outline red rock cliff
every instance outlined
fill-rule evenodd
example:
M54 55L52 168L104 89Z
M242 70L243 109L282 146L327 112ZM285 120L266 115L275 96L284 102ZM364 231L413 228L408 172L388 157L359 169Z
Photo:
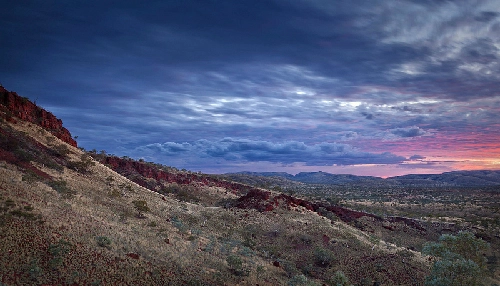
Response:
M108 165L115 171L144 187L149 188L148 183L140 177L135 176L133 175L137 174L145 178L150 178L157 181L157 186L161 186L160 180L170 183L185 184L194 184L221 187L232 191L235 193L243 193L252 188L249 186L234 182L227 181L201 174L181 172L171 172L160 169L154 165L129 159L125 159L114 156L108 156L103 158L98 155L94 155L94 158L104 164Z
M39 107L28 99L20 96L16 93L7 91L4 87L0 86L0 110L5 112L4 118L10 121L16 121L11 117L14 116L18 118L38 125L51 132L54 136L75 147L77 147L77 142L72 137L69 131L62 126L62 120L57 118L51 113Z

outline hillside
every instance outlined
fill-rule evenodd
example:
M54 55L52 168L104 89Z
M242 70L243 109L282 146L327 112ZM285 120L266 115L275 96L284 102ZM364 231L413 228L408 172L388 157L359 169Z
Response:
M334 285L331 278L342 271L354 285L420 285L429 271L429 261L419 253L424 243L436 240L441 233L458 231L464 227L454 223L430 222L399 216L384 216L358 210L327 201L315 200L227 180L218 176L183 171L153 163L88 152L79 148L59 119L17 94L0 91L0 253L7 254L0 256L0 282L4 285L326 285ZM496 236L488 238L495 243Z

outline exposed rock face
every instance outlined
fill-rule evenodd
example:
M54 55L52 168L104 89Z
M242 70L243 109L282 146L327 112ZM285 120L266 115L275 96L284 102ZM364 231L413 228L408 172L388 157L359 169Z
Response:
M72 137L69 131L62 126L62 120L57 118L51 113L39 107L28 99L20 96L15 92L10 92L0 85L0 110L4 112L4 114L0 114L2 116L7 120L11 122L15 122L14 116L18 118L38 125L49 131L55 136L65 142L77 148L77 142Z
M418 221L410 218L398 217L391 217L385 218L369 213L353 210L345 207L320 203L311 202L284 194L274 195L271 192L258 189L252 189L245 195L239 198L236 207L246 209L256 209L262 212L271 211L278 207L288 208L300 206L306 209L317 213L322 216L327 216L326 212L332 213L341 220L347 223L355 221L363 217L367 217L380 222L399 222L420 231L427 231ZM393 230L390 226L386 226L385 229Z
M163 170L153 164L127 159L121 158L114 156L107 156L103 159L97 154L94 158L109 166L115 171L144 187L154 190L162 187L162 182L171 183L175 183L183 185L190 184L219 187L224 188L238 194L248 191L252 187L242 184L223 180L206 175L182 172L171 172ZM154 179L154 181L148 180L146 179Z
M319 210L321 208L333 213L345 222L349 222L364 216L372 217L378 220L381 220L381 218L372 214L353 210L338 206L334 206L318 203L311 202L284 194L281 194L271 197L272 193L270 192L257 189L253 189L244 196L239 198L236 207L243 208L252 208L261 211L271 211L275 208L280 206L286 208L301 206L306 209L312 211L317 212L322 215Z

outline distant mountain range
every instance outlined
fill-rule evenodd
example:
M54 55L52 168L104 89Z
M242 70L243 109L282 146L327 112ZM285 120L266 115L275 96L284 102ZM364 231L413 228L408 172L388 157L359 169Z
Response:
M312 184L350 185L377 185L400 186L407 186L424 187L428 186L472 187L481 187L498 186L500 189L500 171L480 170L482 171L460 171L448 172L440 174L416 174L392 177L385 179L377 177L367 176L360 176L344 174L333 174L325 172L302 172L295 175L283 172L242 172L226 174L227 175L236 176L240 175L281 178L297 182Z

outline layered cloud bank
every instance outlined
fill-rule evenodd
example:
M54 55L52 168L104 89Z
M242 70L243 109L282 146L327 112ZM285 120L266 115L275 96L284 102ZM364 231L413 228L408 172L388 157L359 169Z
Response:
M137 154L151 155L151 157L160 156L167 158L186 158L194 155L199 160L216 160L220 159L231 162L267 162L286 165L297 163L314 166L346 165L367 164L395 164L404 162L407 158L392 154L388 152L378 154L360 151L347 144L331 143L323 143L315 145L307 145L303 142L291 141L280 143L274 143L266 141L256 141L245 139L239 139L225 138L218 141L199 140L192 143L182 143L168 142L161 144L150 144L136 149Z

